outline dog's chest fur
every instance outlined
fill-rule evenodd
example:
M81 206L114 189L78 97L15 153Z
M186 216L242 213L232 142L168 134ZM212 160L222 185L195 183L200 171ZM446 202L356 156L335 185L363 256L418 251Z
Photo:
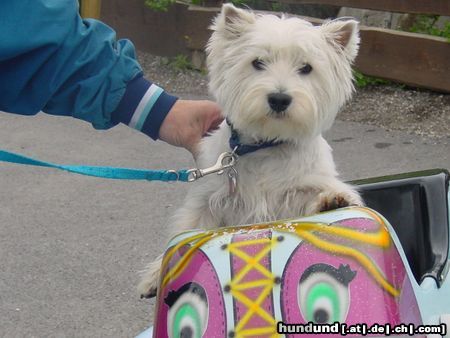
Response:
M336 176L330 148L323 137L319 136L304 143L292 144L286 143L269 148L259 150L239 157L235 167L238 173L236 193L231 193L229 180L225 172L222 176L212 175L207 178L194 189L196 195L203 195L203 200L208 202L212 214L217 224L210 226L242 224L271 221L278 219L293 217L305 214L307 204L317 192L316 176ZM230 151L228 144L230 133L229 127L224 123L219 130L203 142L198 162L199 167L207 167L214 163L222 152Z

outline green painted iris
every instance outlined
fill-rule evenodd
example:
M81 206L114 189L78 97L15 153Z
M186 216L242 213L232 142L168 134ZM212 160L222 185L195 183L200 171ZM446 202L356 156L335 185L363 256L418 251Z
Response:
M178 309L175 315L173 325L173 329L174 337L184 337L186 336L194 338L201 338L203 328L202 327L202 320L196 308L189 303L185 303ZM190 331L190 335L186 333Z
M306 308L307 320L316 323L332 323L340 320L340 303L338 292L329 283L321 282L314 285L309 291L306 297Z

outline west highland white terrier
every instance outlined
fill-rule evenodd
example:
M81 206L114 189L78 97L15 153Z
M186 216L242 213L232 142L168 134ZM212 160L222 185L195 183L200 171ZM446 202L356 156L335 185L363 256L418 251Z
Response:
M194 183L184 204L174 217L173 223L176 231L198 228L209 229L224 226L263 222L309 215L322 211L350 205L362 205L362 200L353 188L339 180L332 157L332 150L321 134L332 125L338 111L351 96L353 89L351 65L357 54L359 41L358 24L353 20L334 20L317 27L296 17L262 15L225 4L212 25L213 32L207 47L207 62L210 78L210 90L219 104L226 119L217 131L202 141L197 163L200 168L210 167L223 152L233 152L238 161L226 175L209 175ZM138 288L142 295L147 297L155 295L159 279L161 260L160 256L147 270Z

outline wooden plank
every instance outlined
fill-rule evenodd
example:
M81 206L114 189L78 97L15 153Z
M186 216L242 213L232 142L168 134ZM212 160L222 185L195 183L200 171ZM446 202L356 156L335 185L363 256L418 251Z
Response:
M418 87L422 87L444 92L450 92L450 44L446 39L419 34L402 32L379 28L361 27L361 43L360 50L355 65L362 73L395 81Z
M212 32L207 28L211 25L214 18L220 11L220 8L216 7L204 7L200 6L190 5L187 9L182 18L183 24L183 28L184 36L186 40L186 47L192 50L202 50L205 48L207 40L208 40Z
M450 44L448 39L421 34L397 31L388 29L360 26L361 42L358 55L354 67L364 74L406 84L411 86L425 88L450 93ZM298 16L316 25L322 24L324 20L310 17Z
M443 15L450 16L450 0L278 0L281 2L295 4L322 4L346 7L368 9L392 12L411 13L424 14Z
M414 86L450 93L450 44L444 39L420 34L399 32L385 29L365 27L361 26L361 48L355 64L357 69L365 74L387 79ZM104 2L103 19L117 30L119 35L131 38L139 49L159 55L171 56L192 51L198 51L203 49L211 32L207 29L212 19L217 13L217 8L200 9L192 6L188 8L184 5L176 5L167 12L152 12L144 7L142 0L109 0L108 5ZM316 24L320 24L323 20L312 18L302 17Z
M144 0L108 0L102 2L102 21L114 28L119 38L126 38L131 40L138 50L162 56L174 56L182 54L188 54L189 50L186 47L186 43L184 22L188 5L176 4L164 12L154 11L144 4ZM201 34L206 36L206 23Z
M80 12L82 17L84 18L88 18L99 19L101 14L101 0L81 0L81 8Z

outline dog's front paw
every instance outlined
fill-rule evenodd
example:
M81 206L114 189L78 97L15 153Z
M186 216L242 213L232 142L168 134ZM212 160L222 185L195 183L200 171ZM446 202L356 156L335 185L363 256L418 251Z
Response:
M309 213L312 214L320 212L328 211L349 206L360 206L364 205L364 204L360 196L355 192L351 191L352 192L323 192L319 194L316 200L313 204L311 208Z
M344 195L340 194L334 195L335 194L330 194L330 195L322 197L319 203L318 210L320 212L332 210L349 206L351 204L350 203Z
M157 290L159 282L160 273L160 269L162 261L162 257L159 257L149 265L144 273L140 282L137 288L141 298L154 298L157 294Z

